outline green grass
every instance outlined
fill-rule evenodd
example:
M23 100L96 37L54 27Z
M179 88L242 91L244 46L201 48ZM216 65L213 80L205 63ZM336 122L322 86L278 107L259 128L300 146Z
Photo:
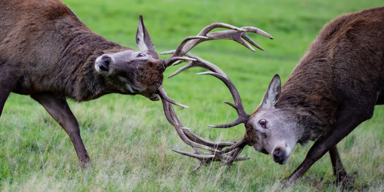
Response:
M206 167L194 175L189 173L199 163L195 160L173 153L170 149L192 150L178 138L174 129L165 119L160 102L153 102L141 96L132 97L114 94L105 96L97 100L81 103L70 102L70 107L80 123L82 138L92 159L92 166L85 170L81 170L73 146L65 132L40 105L29 97L11 94L5 106L0 122L0 191L273 191L301 162L312 144L296 147L290 160L286 165L281 166L273 162L271 157L258 153L252 147L246 147L242 155L250 157L248 161L238 163L228 171L214 164ZM175 49L179 42L186 36L196 35L204 26L214 22L222 22L237 26L253 26L261 28L271 34L276 39L270 40L261 36L251 35L254 40L267 51L251 52L235 42L225 41L206 42L195 48L191 52L214 63L226 72L237 87L242 97L246 112L251 113L257 107L272 77L277 72L284 82L294 67L324 24L342 14L382 5L382 0L363 1L359 0L343 0L335 1L315 0L311 1L297 0L187 1L165 0L158 1L138 0L132 1L100 0L64 0L87 26L108 39L136 49L135 34L139 15L143 15L146 26L159 52ZM232 101L228 90L222 82L210 76L194 76L203 69L192 69L173 78L164 80L164 86L169 96L179 102L188 105L190 109L176 109L183 124L202 137L212 140L240 140L245 133L244 126L239 126L229 129L210 129L205 125L229 122L236 118L236 112L221 101ZM356 179L356 190L367 184L370 191L384 191L384 167L383 142L384 108L378 105L372 119L362 124L338 145L344 165L350 173L358 171ZM316 163L294 187L292 191L336 191L329 158L327 154ZM166 77L178 68L173 67L165 72Z

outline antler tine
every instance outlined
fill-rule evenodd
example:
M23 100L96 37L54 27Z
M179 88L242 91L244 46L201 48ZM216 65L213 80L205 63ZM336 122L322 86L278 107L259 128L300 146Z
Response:
M236 109L236 110L238 114L238 118L234 121L230 123L221 125L209 125L210 127L217 128L229 128L237 125L241 123L245 123L249 118L249 115L246 113L242 103L241 98L236 88L229 78L220 74L213 72L202 72L204 73L199 73L196 75L211 75L223 81L228 88L231 93L234 100L235 104L234 104L227 102L223 102L225 103Z
M247 30L240 28L224 23L213 23L209 25L202 29L198 35L200 36L204 36L214 29L217 28L224 28L231 29L243 32L247 32L245 31Z
M177 74L181 73L181 72L194 67L201 67L214 72L222 75L226 77L228 76L220 69L220 68L213 64L197 56L190 53L188 53L184 54L190 58L196 59L194 61L190 61L188 64L180 68L175 72L169 76L167 77L170 78L177 75ZM175 52L175 50L171 51L168 51L167 54L171 54Z
M199 166L192 170L192 173L196 173L200 168L207 164L218 161L222 162L222 165L227 166L227 168L230 168L233 164L233 162L238 161L244 161L250 159L247 157L238 157L239 155L242 151L245 145L244 146L236 148L231 154L224 153L220 154L221 153L216 153L209 155L202 155L198 150L194 148L195 153L181 151L179 150L172 149L174 152L190 157L194 158L199 160L200 162Z
M175 127L176 131L181 139L187 144L193 147L204 149L215 152L220 152L216 149L222 149L223 147L230 146L234 144L233 142L211 142L203 139L194 134L183 126L179 120L172 106L168 100L172 100L168 98L168 97L165 91L161 85L158 92L162 100L164 112L167 119L169 123Z
M228 148L224 150L223 149L220 153L219 151L219 154L225 153L228 153L232 151L237 148L241 148L247 145L247 141L244 139L241 140L232 145Z
M164 88L163 90L163 85L161 85L158 90L159 90L159 91L163 97L163 99L170 103L174 104L175 105L185 108L189 108L188 106L184 105L172 100L172 99L169 98L165 92Z

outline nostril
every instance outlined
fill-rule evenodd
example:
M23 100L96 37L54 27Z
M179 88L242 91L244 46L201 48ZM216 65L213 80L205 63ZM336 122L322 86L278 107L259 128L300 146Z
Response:
M107 64L105 65L109 65L109 64L111 60L111 58L106 56L104 56L100 59L105 63Z
M273 153L274 156L279 157L280 157L282 153L280 149L276 149Z
M103 56L98 64L98 65L100 69L100 70L105 71L109 71L109 65L111 61L111 58L106 56Z
M280 149L275 149L273 152L273 157L274 161L280 164L282 164L284 162L285 158L284 151L283 151Z
M102 64L100 65L99 66L100 70L105 71L109 71L107 67L103 64Z

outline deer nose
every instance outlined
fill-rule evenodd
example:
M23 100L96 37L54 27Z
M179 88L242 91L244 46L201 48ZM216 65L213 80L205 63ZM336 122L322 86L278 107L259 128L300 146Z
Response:
M273 159L276 163L283 164L284 164L285 160L285 151L284 151L279 148L278 148L274 150L273 153Z
M103 56L98 63L98 68L99 66L100 70L105 71L109 71L109 65L111 61L111 58L107 56Z

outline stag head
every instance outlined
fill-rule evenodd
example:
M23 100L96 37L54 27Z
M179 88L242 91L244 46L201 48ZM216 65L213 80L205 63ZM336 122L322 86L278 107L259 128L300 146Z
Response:
M132 49L116 50L100 55L95 61L95 69L105 80L109 87L114 88L115 92L119 92L132 95L140 94L150 99L155 101L159 100L158 93L163 81L163 73L167 67L175 62L186 61L192 61L196 60L188 57L183 57L186 53L198 44L207 40L224 39L233 39L253 50L253 49L241 39L242 35L246 40L250 39L244 34L238 33L247 31L248 30L239 28L229 25L220 23L216 23L208 26L201 31L199 35L185 38L171 57L165 60L161 60L157 52L149 34L144 24L142 15L140 16L136 36L136 42L140 50L138 51ZM217 27L222 27L235 30L224 32L218 32L206 35L208 32ZM174 104L178 104L171 100L167 98L168 101ZM251 43L256 46L258 44Z
M280 77L276 74L273 78L264 96L262 101L254 113L252 113L246 124L246 134L245 136L249 142L255 149L257 151L267 154L271 154L274 161L280 164L284 164L289 160L291 153L302 133L296 131L292 131L297 125L297 121L294 120L296 116L294 111L290 112L291 109L283 109L275 107L281 92L281 82Z

